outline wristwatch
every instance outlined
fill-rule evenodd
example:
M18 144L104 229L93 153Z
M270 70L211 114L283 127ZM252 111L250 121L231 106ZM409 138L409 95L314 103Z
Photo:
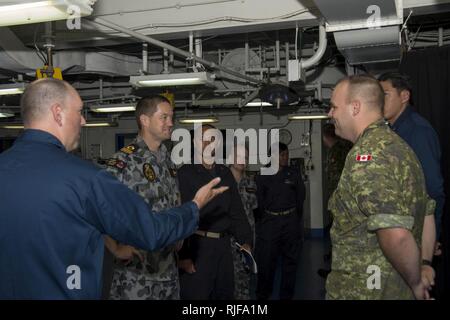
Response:
M422 263L423 267L424 265L428 266L432 266L432 262L431 261L426 259L422 259Z

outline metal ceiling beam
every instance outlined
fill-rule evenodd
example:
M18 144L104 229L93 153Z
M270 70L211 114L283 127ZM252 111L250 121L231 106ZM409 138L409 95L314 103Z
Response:
M140 40L168 50L173 53L179 56L187 58L200 63L213 69L219 70L247 81L257 85L261 85L262 81L242 74L233 70L226 68L215 63L204 59L193 54L187 51L179 49L173 46L142 34L128 29L124 27L108 21L101 18L95 17L88 17L87 20L100 25L116 30Z

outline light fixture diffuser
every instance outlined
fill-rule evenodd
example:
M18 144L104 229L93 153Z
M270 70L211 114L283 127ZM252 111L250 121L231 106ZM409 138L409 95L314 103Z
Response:
M95 122L86 122L86 124L82 127L116 127L118 126L117 122L99 121Z
M20 129L24 129L24 125L22 124L0 124L0 128L3 129L16 129L14 130Z
M188 117L179 119L179 123L185 124L204 123L214 123L219 122L219 119L217 117L213 116L209 116L207 117Z
M245 106L249 107L253 107L268 106L274 106L271 103L262 101L258 99L256 99L246 104Z
M78 18L89 15L93 12L92 5L98 0L59 0L43 1L29 0L16 4L0 5L0 26L9 26L43 22Z
M293 114L295 115L289 115L288 118L290 120L314 120L327 119L331 118L327 115L325 114L315 114L317 115L311 114L297 114L299 115Z
M124 112L135 111L135 106L133 105L98 105L96 106L91 106L90 109L91 111L101 113L106 113L111 112L109 113L120 112Z
M130 83L135 87L166 87L171 86L194 85L213 85L213 77L209 73L205 72L193 72L191 73L184 73L162 74L154 75L132 76L130 78Z
M4 111L0 111L0 118L4 118L13 117L14 115L14 113Z
M0 84L0 96L3 95L14 95L21 94L24 92L25 88L25 83L9 83L7 84Z

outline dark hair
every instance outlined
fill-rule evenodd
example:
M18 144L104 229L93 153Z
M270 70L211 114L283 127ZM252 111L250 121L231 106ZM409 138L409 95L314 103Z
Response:
M380 81L388 81L391 83L392 87L396 89L399 95L401 91L405 90L409 91L410 95L410 103L412 103L412 88L410 80L410 77L404 74L402 74L398 72L386 72L388 73L384 73L378 77L379 82Z
M279 145L279 153L283 152L284 151L288 150L288 146L285 143L279 142L278 147ZM269 149L269 156L271 156L272 148L271 146Z
M379 82L380 81L390 81L393 87L400 91L405 90L412 91L409 76L396 72L386 72L388 73L384 73L378 77Z
M64 107L64 102L67 97L71 87L66 81L51 78L44 78L32 82L32 83L27 86L21 98L20 104L21 106L21 114L24 124L26 125L44 115L52 104L59 103Z
M205 128L212 129L217 129L214 125L207 123L203 123L201 124L202 130L205 126Z
M335 133L335 128L334 124L330 123L328 123L323 126L323 135L330 138L337 138L336 134Z
M154 96L143 97L145 98L140 99L136 106L135 115L139 131L140 129L141 131L142 127L140 121L140 116L144 114L150 116L154 114L157 110L157 106L161 103L166 103L171 104L169 100L163 96L159 95L152 95Z

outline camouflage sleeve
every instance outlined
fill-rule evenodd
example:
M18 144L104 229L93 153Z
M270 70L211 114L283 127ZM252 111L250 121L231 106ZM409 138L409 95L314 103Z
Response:
M256 209L257 207L256 187L256 183L253 176L245 176L241 182L239 192L243 202L244 206L245 207L251 210Z
M231 229L233 234L238 241L243 244L245 243L253 246L251 227L250 227L241 198L238 191L234 178L229 170L228 170L226 174L229 175L228 181L231 181L228 192L231 192L231 197L229 215L231 222Z
M106 164L107 166L106 171L107 171L117 178L119 181L124 182L124 171L126 170L127 166L126 155L125 155L121 153L116 153L110 158L106 160Z
M436 205L436 201L430 198L429 198L427 202L426 209L426 211L425 215L433 215L435 213Z
M368 230L373 231L386 228L403 228L411 230L414 224L414 218L408 207L408 204L404 203L402 193L409 192L413 190L402 190L398 181L399 175L409 173L401 168L405 166L398 157L373 153L372 152L370 161L358 161L355 156L347 160L352 162L352 184L353 188L352 192L356 198L359 208L368 218Z

